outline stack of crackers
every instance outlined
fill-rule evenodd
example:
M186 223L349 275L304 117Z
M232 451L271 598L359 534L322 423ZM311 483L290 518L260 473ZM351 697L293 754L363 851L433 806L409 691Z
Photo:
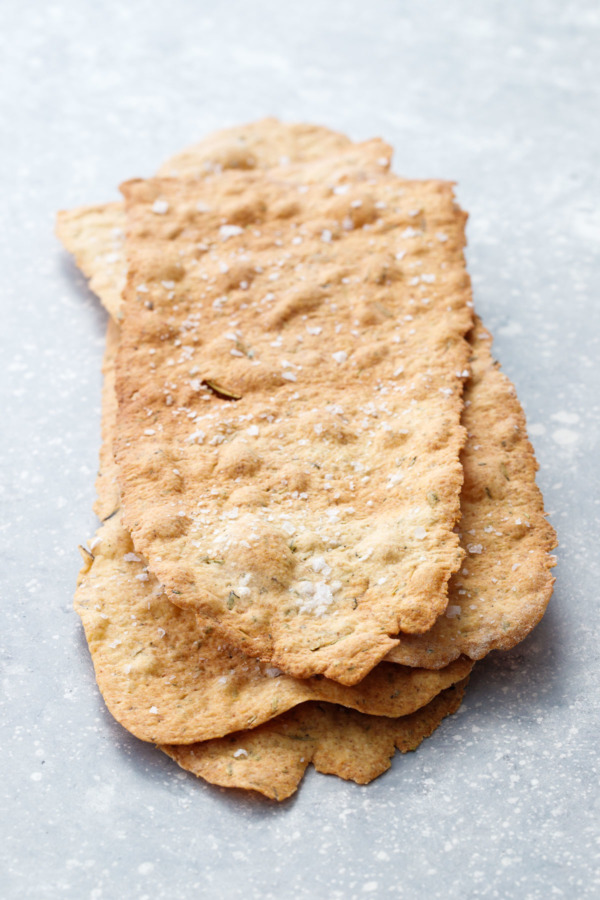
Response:
M475 315L463 252L465 220L448 182L407 180L390 173L391 148L378 139L358 144L325 128L268 120L218 133L167 162L156 177L122 184L124 201L59 213L57 233L110 313L104 369L103 432L96 510L103 523L86 551L76 596L101 692L113 716L137 738L155 743L185 769L215 784L252 789L280 801L294 792L307 766L364 784L386 770L395 751L414 750L460 703L475 659L519 643L541 619L552 592L555 537L535 481L536 464L515 390L490 356L490 336Z

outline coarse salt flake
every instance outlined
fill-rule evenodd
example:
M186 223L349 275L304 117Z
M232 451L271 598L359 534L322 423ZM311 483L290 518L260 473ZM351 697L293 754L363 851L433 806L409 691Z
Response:
M169 208L169 203L165 200L158 199L153 202L152 211L157 214L166 214Z
M219 232L220 237L222 241L224 241L231 237L237 236L243 234L243 228L236 225L225 224L220 227Z
M331 573L331 568L326 562L325 558L321 556L314 556L311 560L311 567L315 573L322 573L326 576Z
M340 364L344 363L347 359L347 355L346 351L341 351L333 352L332 357L336 362L336 363Z

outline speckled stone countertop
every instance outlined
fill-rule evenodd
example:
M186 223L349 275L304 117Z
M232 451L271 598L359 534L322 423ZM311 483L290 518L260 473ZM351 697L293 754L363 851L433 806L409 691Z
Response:
M24 0L4 5L0 32L1 198L1 471L2 621L0 897L178 900L185 898L484 898L530 899L600 897L598 771L600 520L599 446L600 426L600 166L600 11L595 0L470 3L466 0L407 4L396 0L283 3L274 0L159 3ZM115 198L120 180L151 173L164 157L212 130L269 115L322 123L361 139L379 134L396 146L395 169L406 176L454 178L460 203L470 212L468 258L478 310L495 336L495 352L518 389L541 466L538 478L560 540L556 590L547 617L530 638L510 653L492 655L476 667L464 705L417 753L395 758L391 771L366 788L309 772L297 795L281 806L195 781L152 747L134 740L110 718L96 689L86 644L71 603L80 558L76 549L96 528L91 510L99 439L100 366L106 316L51 232L56 209Z

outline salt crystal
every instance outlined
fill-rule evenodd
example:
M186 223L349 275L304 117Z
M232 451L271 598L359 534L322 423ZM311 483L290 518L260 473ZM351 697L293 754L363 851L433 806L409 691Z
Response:
M220 237L222 241L224 241L231 237L236 236L243 234L243 230L240 226L225 224L220 227L219 232Z
M186 440L189 443L202 443L206 436L204 432L200 430L198 430L189 435Z
M311 566L314 572L319 573L323 572L326 577L331 571L331 567L327 564L325 559L321 556L314 556L311 560Z

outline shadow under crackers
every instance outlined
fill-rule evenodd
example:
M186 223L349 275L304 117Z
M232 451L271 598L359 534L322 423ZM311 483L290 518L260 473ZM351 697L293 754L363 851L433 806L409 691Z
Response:
M65 251L58 249L58 271L61 278L73 293L78 295L82 305L90 309L94 315L94 321L97 326L98 333L104 334L109 317L108 313L101 303L97 295L90 289L88 280L77 266L72 256Z

